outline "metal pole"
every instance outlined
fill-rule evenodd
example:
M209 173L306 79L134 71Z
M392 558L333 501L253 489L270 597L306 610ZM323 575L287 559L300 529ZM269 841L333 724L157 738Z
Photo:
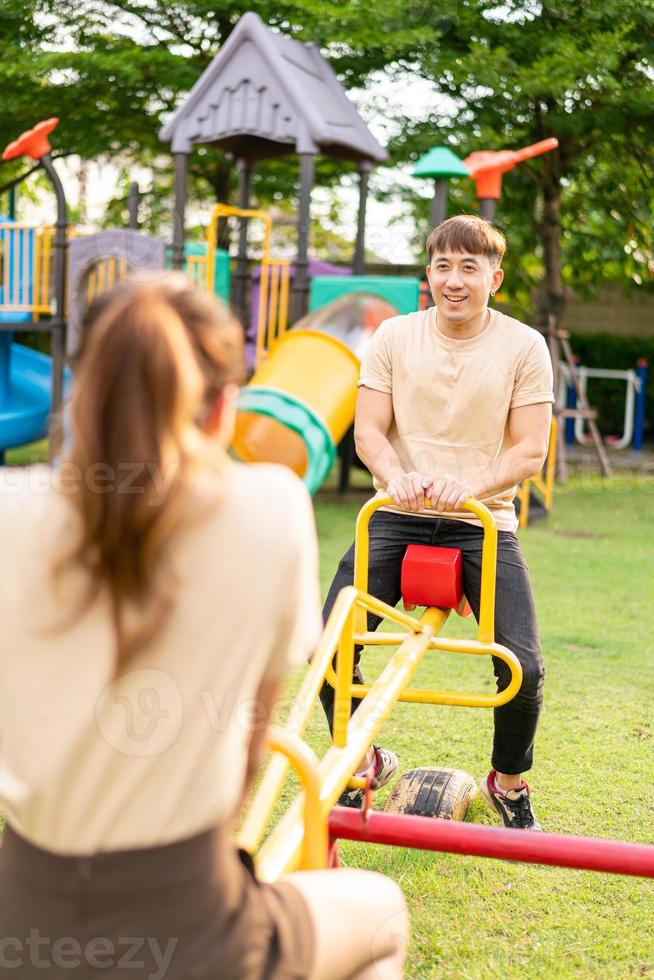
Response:
M619 841L554 834L521 833L509 828L494 828L454 821L440 820L420 816L400 815L371 811L363 815L362 811L336 807L329 815L329 834L334 838L476 856L654 878L654 846Z
M640 359L637 363L637 368L636 373L638 381L638 387L636 401L635 423L633 441L633 449L641 452L643 444L643 436L645 420L646 391L648 372L648 363L646 359Z
M175 196L173 222L172 264L174 269L182 269L184 261L185 212L187 193L188 153L174 153L175 167Z
M366 213L369 177L372 167L369 162L362 162L359 167L359 201L358 218L355 251L353 261L353 273L356 275L363 275L365 270L365 235Z
M239 233L237 258L232 291L232 305L244 326L246 325L247 313L246 303L247 297L247 286L249 279L249 271L247 249L247 241L248 219L240 218L239 223ZM242 210L249 210L253 169L251 163L244 159L239 159L237 165L239 173L238 198L238 207Z
M57 202L57 215L53 248L53 263L55 306L55 316L51 323L52 382L49 456L52 461L60 454L63 447L63 386L65 355L65 304L67 243L68 233L68 212L64 189L52 162L51 155L47 153L40 158L40 162L52 182Z
M479 198L479 213L481 217L493 223L495 217L497 202L495 198Z
M431 205L431 223L433 229L446 220L447 214L448 190L448 179L436 178L434 184L434 195Z
M140 197L139 187L137 182L132 182L130 185L128 195L128 212L129 216L128 223L128 227L131 229L137 230L139 225L138 216Z
M311 194L314 179L315 159L314 154L303 152L300 156L300 194L298 220L298 245L292 289L292 322L296 322L306 313L308 306L309 281L308 274L308 247Z

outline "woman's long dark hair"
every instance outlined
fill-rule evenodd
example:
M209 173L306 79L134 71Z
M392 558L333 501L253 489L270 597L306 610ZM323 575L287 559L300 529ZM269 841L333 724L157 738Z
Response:
M228 310L207 294L194 289L180 274L165 275L153 281L124 282L97 301L86 324L88 330L74 381L70 418L72 443L59 471L59 488L69 498L81 516L81 536L55 568L55 577L82 566L91 580L82 605L88 608L105 586L108 591L116 637L116 672L120 672L133 654L154 638L171 610L173 591L166 558L172 536L196 516L188 494L197 471L216 470L216 479L225 454L205 427L227 383L242 383L244 371L242 329ZM128 620L136 625L127 627L127 608L138 614Z

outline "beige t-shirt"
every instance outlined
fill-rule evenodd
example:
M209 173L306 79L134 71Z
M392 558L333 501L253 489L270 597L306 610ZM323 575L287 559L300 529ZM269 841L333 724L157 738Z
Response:
M51 632L76 595L85 573L79 572L56 592L49 573L54 560L69 546L80 525L70 503L55 490L48 466L0 472L0 624L0 808L16 831L38 845L57 852L88 854L96 851L160 845L207 830L232 813L242 793L249 731L260 716L254 698L261 679L282 677L290 666L304 663L321 632L316 535L310 499L302 483L286 468L263 464L250 467L229 463L220 478L224 489L211 513L179 535L173 558L177 584L174 611L149 651L136 656L123 679L111 684L114 648L106 594L62 633Z
M432 475L447 474L465 481L498 458L509 447L507 421L511 409L534 404L554 402L551 361L544 338L534 329L493 309L486 329L470 340L455 340L442 334L436 324L436 308L384 320L372 338L362 361L359 385L393 395L393 421L387 436L405 471L416 471ZM513 531L518 527L513 502L515 487L483 500L492 511L499 529ZM481 523L470 512L439 513L427 510L420 513L427 517L443 516Z

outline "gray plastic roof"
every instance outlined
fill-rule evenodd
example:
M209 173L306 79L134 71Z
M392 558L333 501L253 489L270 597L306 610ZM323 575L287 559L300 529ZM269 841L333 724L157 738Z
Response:
M189 153L195 144L211 143L222 147L236 156L251 160L262 159L287 153L318 153L359 162L382 163L388 154L372 135L354 107L327 61L323 58L315 44L303 44L270 31L255 13L249 11L241 19L224 45L192 89L187 98L159 134L163 141L172 143L172 152Z

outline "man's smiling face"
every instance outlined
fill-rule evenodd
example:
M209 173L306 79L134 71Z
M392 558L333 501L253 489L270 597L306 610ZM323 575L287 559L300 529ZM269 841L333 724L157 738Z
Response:
M503 272L485 255L448 251L441 253L435 253L430 264L426 269L433 299L438 309L439 314L454 324L463 324L480 315L487 305L489 294L497 290L503 279Z

